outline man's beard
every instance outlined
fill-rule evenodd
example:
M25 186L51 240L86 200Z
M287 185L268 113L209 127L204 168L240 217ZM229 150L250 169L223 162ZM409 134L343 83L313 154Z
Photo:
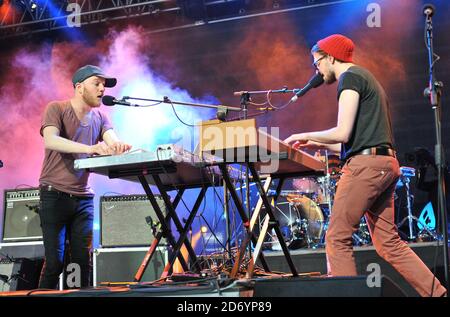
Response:
M93 107L98 107L100 105L101 101L97 100L97 97L93 95L86 95L86 93L83 97L85 103L90 106Z
M330 72L327 76L324 76L324 80L327 85L333 84L337 80L335 74Z

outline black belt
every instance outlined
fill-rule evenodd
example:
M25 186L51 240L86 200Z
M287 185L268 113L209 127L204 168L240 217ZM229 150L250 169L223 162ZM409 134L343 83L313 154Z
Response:
M64 192L61 191L56 189L54 186L50 185L40 185L39 188L42 191L55 192L62 196L73 198L82 199L88 199L93 198L90 196L86 196L76 195Z
M350 157L352 156L361 155L375 155L390 156L395 158L396 156L396 154L394 150L390 148L382 147L373 147L371 148L367 148L358 152L351 154Z

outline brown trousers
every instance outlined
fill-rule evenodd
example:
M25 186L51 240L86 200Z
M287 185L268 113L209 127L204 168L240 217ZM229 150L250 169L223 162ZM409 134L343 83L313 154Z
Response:
M328 230L326 234L326 250L328 266L328 274L332 276L353 276L357 275L352 242L352 235L360 224L360 219L365 216L371 235L373 244L378 254L395 268L416 290L422 296L441 296L446 293L446 290L422 261L399 236L394 220L394 190L400 174L398 161L394 157L375 155L357 155L348 160L342 170L342 175L339 182L331 215Z

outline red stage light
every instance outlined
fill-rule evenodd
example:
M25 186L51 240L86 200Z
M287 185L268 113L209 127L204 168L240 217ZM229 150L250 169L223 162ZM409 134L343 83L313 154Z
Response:
M14 8L11 4L11 0L2 0L4 1L0 1L0 22L2 25L6 24L10 24L13 20L14 16L16 13Z

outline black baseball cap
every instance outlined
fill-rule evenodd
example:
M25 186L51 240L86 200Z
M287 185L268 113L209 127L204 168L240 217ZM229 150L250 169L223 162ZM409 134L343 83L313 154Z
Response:
M105 75L101 68L91 65L85 65L77 70L73 76L72 81L74 86L78 83L82 82L88 78L93 76L97 76L105 79L105 87L113 87L117 84L117 79L115 78L109 77Z

